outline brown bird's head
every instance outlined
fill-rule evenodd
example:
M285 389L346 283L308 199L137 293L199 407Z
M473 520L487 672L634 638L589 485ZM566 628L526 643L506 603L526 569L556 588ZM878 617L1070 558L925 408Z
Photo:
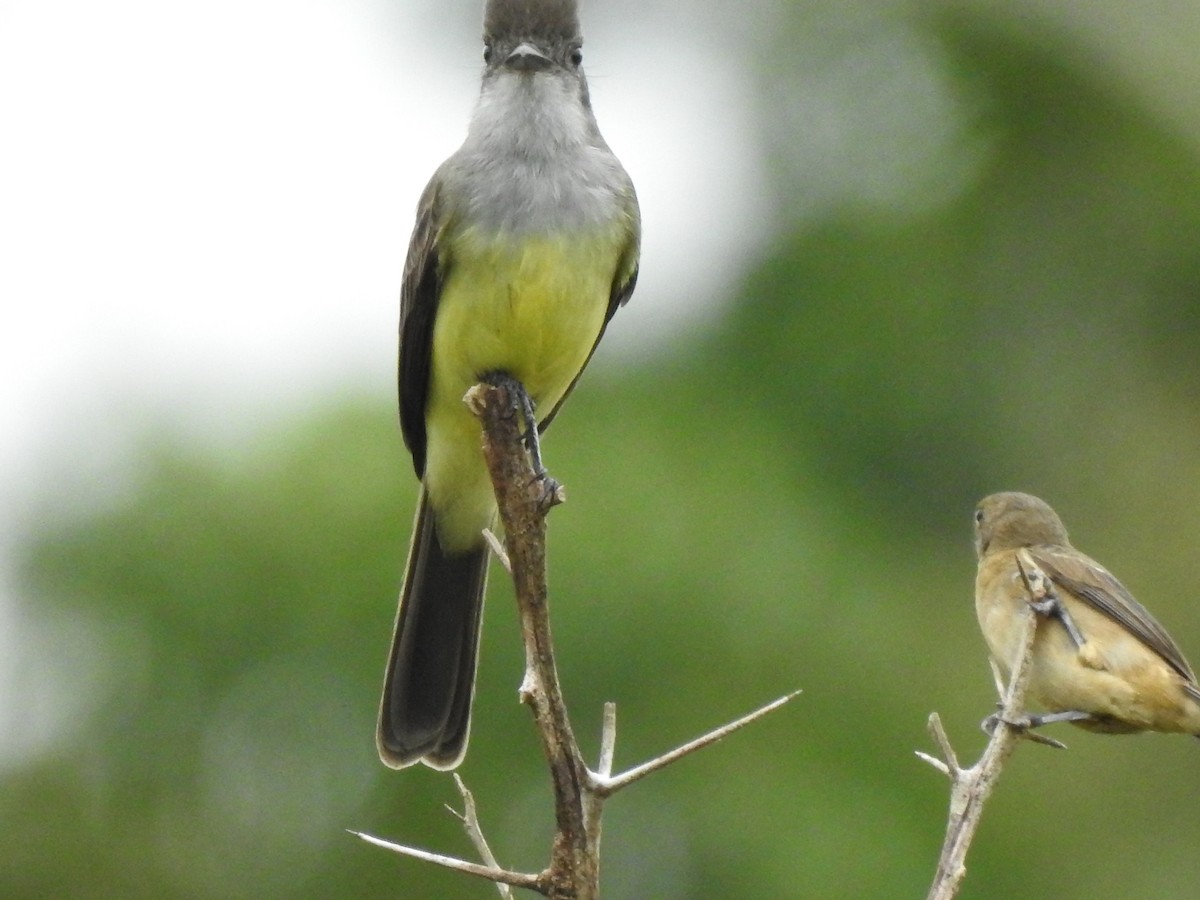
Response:
M1050 506L1039 498L1021 492L1004 492L990 495L981 500L975 511L975 546L979 559L989 553L1036 545L1070 546L1066 530L1060 518Z

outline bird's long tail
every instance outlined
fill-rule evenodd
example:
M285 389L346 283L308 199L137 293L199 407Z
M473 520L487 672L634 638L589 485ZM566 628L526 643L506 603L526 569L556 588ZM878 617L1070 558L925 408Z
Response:
M460 554L447 554L440 546L426 492L422 489L387 667L377 727L377 745L381 761L395 769L421 761L436 769L449 770L461 763L467 744L489 552L481 537L479 546Z

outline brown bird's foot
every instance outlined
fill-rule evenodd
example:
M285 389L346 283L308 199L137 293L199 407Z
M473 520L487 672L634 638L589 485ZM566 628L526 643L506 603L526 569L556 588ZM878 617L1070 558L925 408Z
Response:
M1076 646L1076 650L1081 650L1086 641L1070 613L1056 593L1053 584L1039 568L1029 573L1018 557L1017 566L1030 598L1030 604L1035 612L1047 618L1054 618L1060 621Z
M1036 743L1061 749L1066 749L1067 745L1061 741L1039 733L1035 730L1043 725L1064 722L1075 722L1088 721L1094 718L1091 714L1073 710L1053 713L1023 716L1015 720L1004 719L1000 713L995 713L982 720L981 729L991 737L999 723L1003 722L1011 728L1020 732L1028 739Z
M546 471L542 462L535 409L535 403L520 380L503 371L497 371L482 374L481 381L498 388L502 388L508 392L515 412L520 414L524 421L523 441L530 456L532 467L536 476L541 479L546 477Z
M1071 614L1052 588L1047 588L1045 596L1042 600L1031 601L1031 607L1039 614L1047 618L1055 618L1062 624L1078 650L1082 650L1086 640L1077 626Z
M1038 728L1045 724L1062 723L1074 723L1093 720L1095 717L1090 713L1074 710L1042 714L1025 717L1028 723L1026 727L1031 728Z

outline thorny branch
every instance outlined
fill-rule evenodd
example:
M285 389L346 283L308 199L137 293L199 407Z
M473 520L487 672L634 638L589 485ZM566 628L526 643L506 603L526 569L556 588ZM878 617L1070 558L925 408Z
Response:
M1002 711L986 720L991 729L991 738L978 762L969 768L962 769L936 711L929 716L929 730L941 753L941 759L918 751L917 755L951 779L951 793L946 833L928 900L950 900L956 896L966 873L965 859L981 817L984 806L999 777L1004 764L1024 737L1061 747L1059 742L1036 734L1025 727L1025 699L1029 684L1036 632L1045 610L1051 608L1044 602L1052 597L1050 581L1025 552L1018 553L1018 565L1029 599L1016 658L1012 662L1010 680L1005 688L994 666Z
M487 848L469 793L460 784L466 809L461 819L487 866L392 843L357 832L351 832L377 846L504 884L531 889L549 897L594 900L599 894L599 853L603 802L620 789L722 738L779 708L799 692L790 693L735 721L714 730L655 759L613 776L612 770L616 739L616 713L614 704L605 705L598 770L588 769L574 737L557 675L550 629L545 552L546 514L565 498L561 486L545 473L536 473L525 445L521 408L507 385L478 384L463 398L484 426L483 452L495 489L505 536L502 561L514 580L526 653L526 670L519 696L532 711L553 782L556 829L548 868L536 874L508 871L498 865ZM493 550L498 548L494 535L488 534Z

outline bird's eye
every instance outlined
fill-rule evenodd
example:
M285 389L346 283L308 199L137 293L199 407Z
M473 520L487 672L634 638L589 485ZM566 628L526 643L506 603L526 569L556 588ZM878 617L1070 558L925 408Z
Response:
M483 60L485 65L490 63L493 53L493 49L490 42L485 42L483 50Z
M583 57L582 49L580 47L576 47L571 50L569 58L572 66L577 67L581 65Z
M976 509L974 516L975 522L978 524L982 524L984 517L984 513L982 509Z

